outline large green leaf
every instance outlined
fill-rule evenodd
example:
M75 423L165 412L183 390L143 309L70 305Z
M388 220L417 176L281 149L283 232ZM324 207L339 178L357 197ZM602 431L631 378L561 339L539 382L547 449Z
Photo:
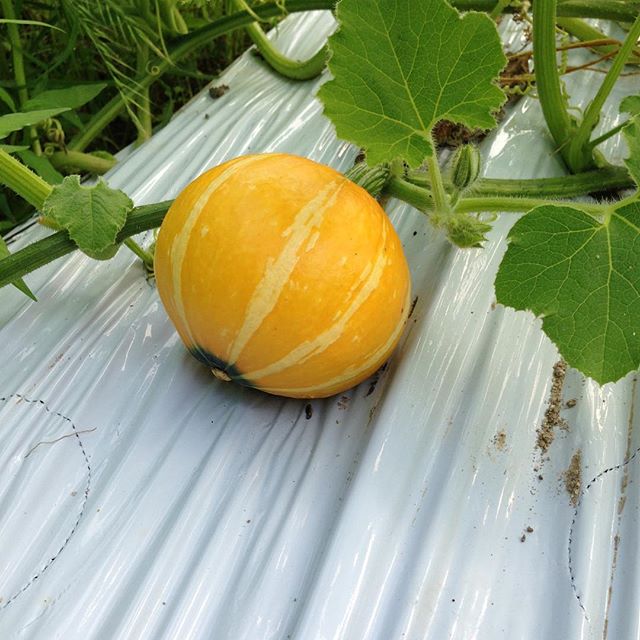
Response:
M66 106L57 108L14 113L0 116L0 139L7 137L12 132L20 130L24 127L34 125L48 118L53 117L68 109Z
M94 98L107 86L106 83L93 83L45 91L33 97L26 102L23 107L25 111L29 111L60 108L65 109L75 109L85 104Z
M614 381L640 366L640 203L634 202L609 211L601 222L583 211L578 207L547 205L536 208L520 219L513 227L508 237L509 245L499 269L495 283L497 298L500 303L522 310L531 310L542 319L543 328L569 364L600 383Z
M95 186L85 187L80 184L79 176L67 176L61 184L55 186L43 205L43 213L61 227L68 230L70 238L75 241L79 248L88 255L97 259L106 259L114 254L117 249L115 243L117 234L125 223L128 212L133 208L133 203L124 192L110 188L101 178Z
M416 3L397 0L341 0L336 10L341 27L330 39L331 56L329 66L334 78L321 87L319 96L340 137L366 149L369 165L400 158L417 167L432 153L431 131L436 122L445 119L472 127L491 128L496 124L493 114L503 103L506 97L495 81L506 61L494 22L485 14L471 13L462 16L443 0L422 0Z

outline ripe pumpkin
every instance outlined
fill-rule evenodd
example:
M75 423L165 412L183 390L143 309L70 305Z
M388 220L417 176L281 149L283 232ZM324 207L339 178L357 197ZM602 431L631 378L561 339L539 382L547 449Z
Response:
M325 397L350 388L369 376L387 359L400 337L409 312L410 276L399 238L380 205L364 190L333 169L301 157L283 154L262 154L239 157L205 172L182 191L167 213L158 234L155 256L155 273L160 297L188 350L221 377L274 394L302 398Z

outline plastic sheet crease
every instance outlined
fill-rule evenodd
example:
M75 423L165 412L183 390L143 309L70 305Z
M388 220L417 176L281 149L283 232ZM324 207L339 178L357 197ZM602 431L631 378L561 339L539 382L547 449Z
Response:
M0 637L42 640L207 639L251 640L540 639L640 639L638 539L638 389L634 377L601 388L570 370L563 384L561 417L567 421L544 456L536 446L537 432L547 405L557 353L532 316L495 306L493 280L512 218L500 219L485 250L455 251L417 212L392 201L388 210L408 253L417 303L403 342L385 370L349 393L322 401L289 401L219 383L183 349L140 265L124 250L106 264L75 254L38 271L28 281L40 301L35 305L10 288L0 291L0 335L4 349L0 379ZM338 140L313 96L319 82L295 83L278 78L248 53L219 79L231 89L215 101L205 90L147 143L129 155L108 177L140 204L170 198L203 170L229 157L256 151L289 151L346 169L358 151ZM559 175L560 170L535 100L525 97L482 144L486 172L493 176ZM304 57L318 47L334 26L328 13L289 17L276 34L284 51ZM565 490L565 473L578 452L583 492L575 508ZM569 81L571 94L582 100L592 88L589 73ZM606 123L616 122L619 96L634 89L632 77L607 104ZM44 233L33 227L15 237L15 248ZM619 162L625 150L609 143L607 152Z

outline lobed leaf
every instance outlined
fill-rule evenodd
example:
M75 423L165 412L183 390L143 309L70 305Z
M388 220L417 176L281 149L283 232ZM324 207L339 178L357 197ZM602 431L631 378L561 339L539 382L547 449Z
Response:
M506 61L494 22L485 14L469 13L462 16L444 0L422 0L418 2L403 2L399 0L341 0L337 7L337 17L342 27L328 39L332 54L328 65L334 78L322 86L318 94L324 105L326 114L333 122L340 137L364 148L370 165L402 158L415 168L433 153L431 131L436 122L445 119L474 128L490 128L495 126L494 112L505 102L505 94L495 83Z
M543 329L569 364L601 384L617 380L640 366L640 203L633 202L617 208L612 208L602 222L575 206L544 205L529 212L514 225L508 237L509 245L498 272L495 283L498 302L520 310L530 310L542 319Z
M87 187L81 185L79 175L65 177L62 183L55 186L43 206L43 214L51 219L62 228L68 230L69 235L83 252L97 259L105 259L112 256L117 251L116 236L126 221L127 215L133 208L133 203L126 194L119 190L111 189L101 178L95 186Z

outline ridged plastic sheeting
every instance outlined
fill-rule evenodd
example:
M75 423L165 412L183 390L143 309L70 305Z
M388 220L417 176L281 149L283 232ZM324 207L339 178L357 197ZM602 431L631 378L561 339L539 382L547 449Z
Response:
M532 316L495 306L493 282L513 217L501 217L485 250L454 250L416 211L392 201L387 209L403 240L411 268L417 303L403 342L384 371L348 393L322 401L285 400L219 382L184 351L139 263L124 249L111 262L97 263L77 253L40 270L27 279L40 301L35 305L10 287L0 291L0 320L3 360L0 376L0 637L45 640L159 639L444 640L640 638L638 447L635 376L601 388L569 369L564 380L552 376L557 353ZM215 100L205 90L149 141L120 163L108 178L140 204L170 198L207 167L244 152L292 151L345 170L357 151L336 139L313 94L324 79L299 84L279 78L247 53L220 78L230 91ZM482 144L487 175L521 177L561 174L535 100L525 97ZM328 13L287 18L276 34L284 51L303 57L315 51L335 25ZM560 415L566 422L545 454L535 445L551 392L562 402ZM582 73L569 80L572 95L584 99L600 75ZM564 484L572 459L583 488L574 506ZM44 234L32 227L15 237L14 250ZM609 101L603 127L617 120L619 93ZM609 145L608 152L620 161L626 150ZM621 90L634 90L633 76Z

